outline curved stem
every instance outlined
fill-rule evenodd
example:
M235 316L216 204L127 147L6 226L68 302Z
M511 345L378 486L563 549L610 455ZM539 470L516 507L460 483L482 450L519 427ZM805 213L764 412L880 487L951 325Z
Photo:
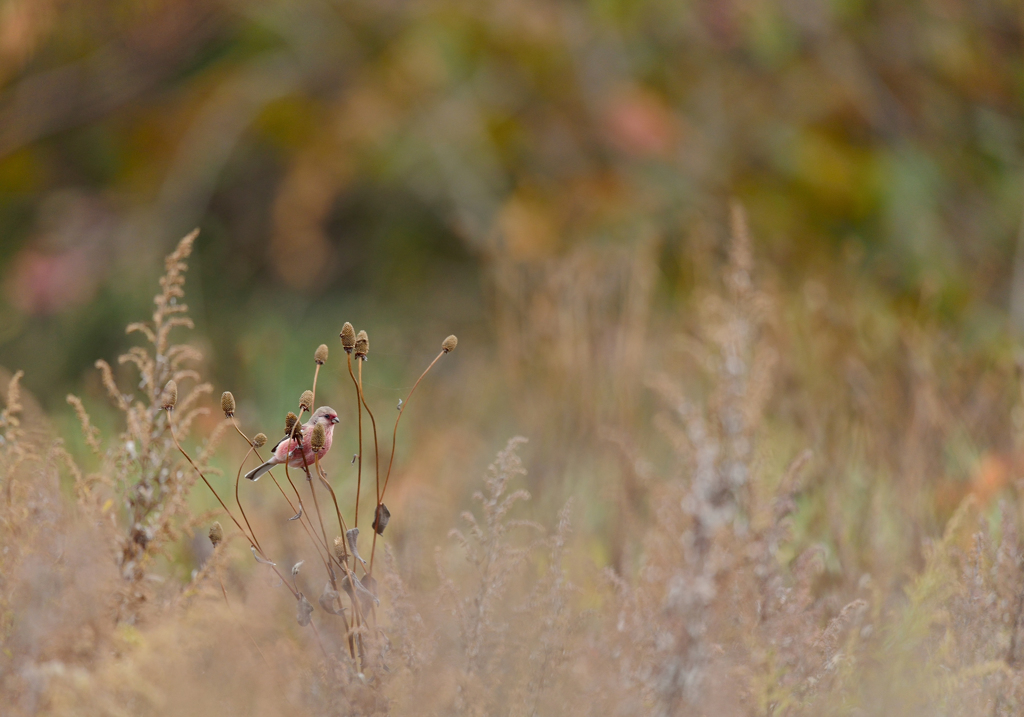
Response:
M393 434L393 443L384 485L378 499L378 504L383 501L383 496L388 484L392 468L396 445L397 437L397 429L402 416L413 394L421 381L441 357L445 355L446 351L442 350L424 371L417 380L410 391L398 413L395 424Z
M357 474L357 486L354 517L354 527L358 527L359 507L361 488L362 441L362 417L361 364L360 365L360 378L358 382L352 371L352 361L351 354L347 354L348 371L354 385L356 394L358 429L358 450L357 457L358 461Z
M242 526L237 520L220 497L218 493L209 482L203 473L181 446L175 434L172 420L171 419L171 410L167 410L167 415L169 432L176 447L208 487L227 514L250 543L255 548L259 551L262 557L266 558L262 550L258 548L256 542Z
M324 558L323 553L321 553L319 539L315 537L315 533L311 531L311 523L307 526L309 520L301 500L296 489L297 496L299 499L299 509L297 510L291 502L288 496L271 470L268 473L277 488L293 513L300 513L299 521L312 541L320 559L323 563L326 571L328 564L328 559ZM244 440L252 445L251 441L239 428L232 416L232 423L236 431ZM262 463L263 459L258 449L253 448L257 456ZM331 555L327 546L323 546L326 551Z
M384 484L378 494L375 510L375 518L383 502L383 498L389 481L396 450L397 434L397 429L402 416L409 403L413 394L421 381L441 357L445 355L448 351L442 350L422 373L413 386L399 410L395 423L393 433L393 442ZM370 563L368 573L372 575L377 535L376 529L374 529Z
M255 541L255 535L250 523L240 502L239 493L239 481L242 468L244 466L245 462L252 453L255 447L250 443L250 448L243 460L240 464L236 475L235 488L235 493L236 503L245 522ZM261 549L259 545L257 540L257 547Z

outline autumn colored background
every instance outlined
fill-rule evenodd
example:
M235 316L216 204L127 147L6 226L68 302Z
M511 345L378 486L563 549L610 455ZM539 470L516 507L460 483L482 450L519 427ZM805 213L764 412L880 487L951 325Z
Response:
M802 449L813 449L810 484L821 493L800 503L791 555L820 540L830 587L855 586L862 571L895 590L925 561L923 548L969 494L992 516L1019 478L1024 415L1016 374L1024 304L1024 6L1012 0L686 0L426 0L263 2L5 0L0 6L0 366L26 370L23 384L74 448L82 448L66 393L80 393L99 426L120 430L92 364L134 344L122 327L149 314L162 259L191 228L201 228L185 285L206 380L235 394L246 428L272 434L309 381L313 351L323 341L333 351L317 396L351 409L337 334L346 319L371 334L367 396L386 419L449 332L459 335L459 349L433 373L403 423L390 534L407 574L431 583L433 548L476 487L475 479L510 435L524 435L532 515L550 523L567 498L574 498L577 564L635 574L659 481L690 480L666 434L661 375L674 375L688 401L715 403L710 353L721 317L706 299L728 283L731 202L743 207L750 227L757 335L772 347L746 367L774 376L750 422L760 473L777 476ZM349 485L354 441L349 416L327 470ZM192 545L176 557L182 576L201 562L202 549ZM234 469L235 448L219 459Z

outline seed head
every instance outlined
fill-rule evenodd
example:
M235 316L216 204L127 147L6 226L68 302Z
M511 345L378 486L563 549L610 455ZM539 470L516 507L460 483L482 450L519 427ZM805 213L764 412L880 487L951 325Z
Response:
M328 356L328 348L326 344L321 344L317 349L314 356L316 364L322 365L326 363Z
M345 542L341 536L339 536L334 539L334 553L339 562L344 562L347 558Z
M223 539L223 528L219 522L214 522L209 530L208 536L215 549Z
M457 346L458 340L455 335L450 335L442 342L442 349L446 354L454 351Z
M226 391L222 394L221 403L221 408L227 418L233 417L236 407L235 400L232 393L230 391Z
M364 330L360 330L355 339L355 347L354 351L356 356L365 359L367 356L369 347L368 336L367 332Z
M299 408L312 413L313 394L311 390L305 390L300 397Z
M175 407L178 395L177 385L175 381L172 379L167 382L164 388L161 398L161 405L162 409L170 411Z
M286 416L285 427L285 435L290 435L298 420L298 417L293 412L289 412Z
M267 437L263 432L256 434L253 439L253 446L258 449L265 445L267 441Z
M354 346L355 348L356 338L354 328L351 323L347 322L344 325L340 335L343 347L347 353L352 353Z
M317 422L313 429L313 431L310 439L312 448L315 452L319 452L324 447L326 440L326 433L323 423Z

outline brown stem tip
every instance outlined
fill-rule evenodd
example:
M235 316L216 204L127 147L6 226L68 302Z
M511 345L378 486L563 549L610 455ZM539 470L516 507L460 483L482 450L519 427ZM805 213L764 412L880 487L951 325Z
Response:
M165 410L172 410L176 404L178 396L178 391L176 383L172 378L167 383L164 388L161 398L161 408Z
M314 358L316 363L320 365L325 364L328 358L329 351L327 345L321 344L316 350Z
M290 412L286 415L285 428L284 434L290 436L298 420L298 418L294 412Z
M361 330L357 335L355 341L355 347L354 352L356 356L365 360L368 354L368 349L369 345L367 332L365 330Z
M299 408L311 413L313 410L313 394L311 390L306 390L300 397Z
M347 322L346 321L340 334L342 345L346 352L351 353L355 346L356 338L354 328L351 323Z
M209 531L208 536L215 549L223 540L223 528L219 522L214 522Z
M442 348L445 353L449 353L455 350L457 346L458 340L455 335L450 335L442 342Z
M221 407L227 419L233 416L235 412L236 406L235 400L233 395L229 390L222 393L221 402Z
M253 439L253 444L254 448L260 448L265 445L268 439L266 435L262 432L255 435Z
M324 447L326 440L326 433L323 423L317 422L314 428L311 437L311 448L318 453Z

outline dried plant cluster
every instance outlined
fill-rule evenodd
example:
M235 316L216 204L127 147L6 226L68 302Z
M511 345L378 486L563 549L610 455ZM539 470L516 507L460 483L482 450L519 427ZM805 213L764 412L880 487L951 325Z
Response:
M713 278L702 283L675 352L658 370L639 371L636 345L627 363L659 405L648 423L616 424L612 443L631 471L614 546L595 560L593 538L571 524L581 511L579 498L561 508L550 531L537 521L524 487L526 439L512 438L490 467L469 511L451 510L451 532L412 538L435 545L433 567L411 571L385 543L399 424L423 377L458 344L451 335L399 406L393 425L379 425L362 388L370 337L346 322L339 333L349 430L357 444L354 495L344 495L321 463L333 437L316 387L322 370L336 370L326 343L312 351L312 381L286 417L282 438L309 445L254 484L242 477L273 454L272 431L250 435L231 391L221 394L221 420L203 416L213 387L200 379L198 351L171 338L175 328L190 328L183 288L193 233L169 256L151 321L127 327L146 341L119 359L134 370L133 392L107 362L98 362L103 385L123 417L124 431L106 440L77 396L67 397L82 427L82 455L73 455L20 397L20 372L9 379L0 424L0 698L6 714L189 714L210 711L275 715L298 709L312 714L711 715L1019 714L1024 704L1024 553L1021 506L1012 479L1024 441L1021 391L999 391L1016 376L981 373L971 391L943 378L940 340L920 330L896 331L901 369L885 372L885 357L866 353L835 362L848 390L803 388L804 364L838 350L817 301L794 327L792 304L760 278L742 211L735 207L727 250ZM968 435L993 447L959 491L927 488L942 451ZM209 541L209 555L184 583L167 569L183 536ZM213 469L213 455L228 439L240 442L246 457L233 476ZM292 517L276 520L250 498L265 489ZM189 506L195 484L216 499L216 510L197 514ZM206 428L198 449L186 450L194 424ZM800 322L816 322L821 331L801 336ZM830 320L842 327L842 308L833 306ZM643 441L649 425L662 439Z

